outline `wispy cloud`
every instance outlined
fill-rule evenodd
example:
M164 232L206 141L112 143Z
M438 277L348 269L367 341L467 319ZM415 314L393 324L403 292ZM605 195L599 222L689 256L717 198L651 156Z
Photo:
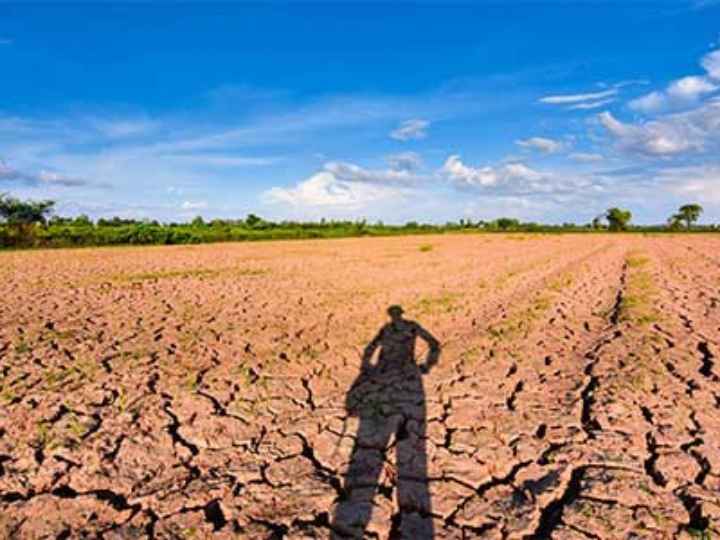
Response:
M401 153L393 154L386 157L386 160L391 168L391 169L405 171L414 171L418 169L422 166L422 158L417 152L402 152Z
M0 160L0 181L23 183L24 185L37 186L43 185L48 186L76 187L93 185L93 182L85 179L67 175L55 171L47 170L41 170L37 172L32 172L24 171L11 167L4 162Z
M615 98L607 98L609 99L604 99L593 101L584 102L575 104L569 107L568 106L568 110L587 110L596 109L617 101Z
M565 143L557 140L541 137L532 137L530 138L516 141L516 144L522 147L534 149L546 153L555 153L565 149Z
M554 104L561 105L578 103L583 102L595 101L617 95L619 91L615 88L597 92L565 95L556 95L546 96L539 99L539 102L547 104Z
M207 209L208 205L207 201L190 201L186 200L180 205L181 209L186 210L200 210Z
M0 46L5 45L11 45L15 42L14 41L13 39L5 38L0 38Z
M193 166L215 168L241 168L251 166L266 166L276 163L281 158L275 157L246 157L234 155L229 155L209 153L192 153L190 154L163 154L163 158L179 164L185 164Z
M603 154L594 153L577 152L571 153L568 157L572 160L583 163L597 162L605 160Z
M423 139L427 136L427 129L431 123L422 119L411 119L401 123L399 127L394 130L390 133L390 137L397 140L403 141Z

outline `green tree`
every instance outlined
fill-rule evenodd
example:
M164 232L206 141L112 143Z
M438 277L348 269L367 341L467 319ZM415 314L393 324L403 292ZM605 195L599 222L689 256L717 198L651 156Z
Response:
M498 219L497 218L496 223L497 227L503 230L515 229L519 227L520 224L518 220L513 218L502 217Z
M55 203L49 200L43 201L22 201L5 194L0 193L0 223L4 223L8 225L8 229L11 233L10 237L3 241L11 244L29 244L33 242L34 238L33 232L35 224L40 223L45 223Z
M87 215L83 214L78 216L74 219L73 223L75 226L84 227L90 227L94 224L93 223Z
M246 217L245 222L248 227L253 228L262 223L262 218L254 214L251 213Z
M632 213L628 210L627 210L614 207L607 210L605 217L608 223L610 230L617 231L626 230L632 218Z
M0 220L12 226L29 226L38 223L45 223L48 215L50 214L55 203L49 200L43 201L22 201L5 194L0 194Z
M704 209L698 204L692 203L694 204L687 204L680 207L678 213L671 217L675 221L684 221L688 230L689 230L694 222L698 220Z

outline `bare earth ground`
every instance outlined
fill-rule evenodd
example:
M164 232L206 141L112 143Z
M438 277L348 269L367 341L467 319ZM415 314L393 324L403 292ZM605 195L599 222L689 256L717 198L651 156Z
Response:
M470 235L169 247L0 253L0 538L343 538L363 535L357 516L371 514L364 535L369 538L596 538L609 539L716 538L720 530L720 238L713 236L492 236ZM425 395L383 448L373 448L372 434L357 436L359 417L347 415L344 397L358 375L362 350L386 321L389 304L398 304L443 344L438 365L421 379ZM354 444L383 461L379 484L348 493L346 475ZM408 440L419 456L414 477L405 479L394 456ZM384 392L402 396L402 383L387 378ZM431 496L430 505L413 499L413 484Z

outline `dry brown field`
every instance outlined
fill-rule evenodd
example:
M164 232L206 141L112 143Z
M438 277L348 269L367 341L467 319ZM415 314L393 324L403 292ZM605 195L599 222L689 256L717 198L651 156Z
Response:
M0 253L0 538L39 539L211 538L614 539L718 538L720 523L720 237L708 235L447 235L437 236ZM386 308L394 303L440 342L438 362L427 372L361 368L363 351L387 320ZM353 391L363 396L363 407L349 411L346 405ZM421 366L429 348L418 338L415 356ZM402 321L410 336L419 326Z

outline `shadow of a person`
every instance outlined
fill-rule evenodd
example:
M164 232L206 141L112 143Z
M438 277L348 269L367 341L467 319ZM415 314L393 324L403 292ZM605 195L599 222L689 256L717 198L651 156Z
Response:
M430 515L431 505L427 474L426 433L426 410L422 374L427 373L439 361L440 347L438 340L416 322L404 319L402 307L395 305L387 308L391 321L384 325L364 350L361 372L347 393L346 406L349 415L359 417L359 425L349 465L345 475L343 496L337 505L332 526L334 539L347 538L362 538L371 518L374 497L382 488L380 475L385 469L390 484L396 486L396 500L399 511L391 525L391 537L411 538L420 540L433 539L433 527ZM424 363L418 364L415 357L415 348L418 337L428 344L428 352ZM386 462L386 455L390 447L391 439L394 439L396 466L394 470ZM372 356L380 348L377 362L373 365Z

